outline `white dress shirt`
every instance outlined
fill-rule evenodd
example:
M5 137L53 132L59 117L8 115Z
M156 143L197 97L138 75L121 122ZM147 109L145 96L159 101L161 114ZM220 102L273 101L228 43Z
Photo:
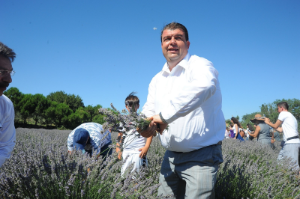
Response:
M222 110L222 99L217 70L213 67L212 63L205 58L201 58L195 55L191 56L188 53L183 60L179 63L170 71L166 62L163 68L152 80L149 86L147 101L143 108L142 113L149 117L159 114L160 112L169 125L168 130L166 130L159 136L162 144L165 148L171 151L182 152L187 152L199 149L211 145L215 144L224 139L225 121Z
M12 103L11 100L4 95L0 96L0 168L5 161L5 160L9 158L13 149L15 145L16 137L16 133L14 125L14 116L15 118L14 112L14 108Z

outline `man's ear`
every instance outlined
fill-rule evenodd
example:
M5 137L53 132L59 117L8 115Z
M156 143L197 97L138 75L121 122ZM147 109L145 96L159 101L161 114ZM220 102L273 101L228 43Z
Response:
M190 45L190 41L187 41L187 46L189 50Z

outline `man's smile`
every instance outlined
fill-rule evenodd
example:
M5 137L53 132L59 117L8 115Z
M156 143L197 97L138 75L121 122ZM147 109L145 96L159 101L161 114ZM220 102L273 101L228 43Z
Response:
M180 49L171 48L167 50L170 52L176 52Z

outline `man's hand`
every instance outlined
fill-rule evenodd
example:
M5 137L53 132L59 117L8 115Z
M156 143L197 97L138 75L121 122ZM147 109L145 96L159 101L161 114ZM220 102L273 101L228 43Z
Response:
M269 118L265 118L264 121L267 125L268 124L270 123L270 119Z
M162 121L160 116L159 115L155 115L153 116L149 119L156 123L163 124L165 123Z
M157 125L156 127L156 125L152 120L151 123L150 123L148 128L147 129L143 131L139 130L138 131L143 137L147 138L151 136L156 136ZM150 120L151 120L151 118L147 118Z
M139 155L140 158L144 158L147 154L149 147L145 146L144 147L139 149L140 152L141 150L141 153Z
M155 115L149 119L151 120L155 123L159 124L157 130L161 135L166 128L167 128L168 124L167 124L162 121L160 116L158 115Z

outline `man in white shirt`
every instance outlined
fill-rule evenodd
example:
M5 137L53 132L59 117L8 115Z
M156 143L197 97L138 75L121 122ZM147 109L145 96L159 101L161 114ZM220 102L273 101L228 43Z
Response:
M10 99L6 97L3 93L12 81L11 77L14 73L11 62L12 62L16 56L12 49L0 42L0 167L2 166L6 159L8 159L15 145L16 136L14 124L14 108L12 103Z
M281 102L277 104L277 109L279 113L278 119L275 124L271 123L269 118L265 118L265 123L272 127L272 128L277 129L282 123L283 135L283 139L285 143L284 143L278 157L279 162L281 160L285 157L290 158L296 163L298 163L298 156L300 145L300 141L297 129L298 129L298 126L296 118L289 112L288 111L289 106L288 106L287 102Z
M217 70L213 67L212 63L204 58L189 54L188 51L190 44L186 27L179 23L173 22L164 27L161 36L161 45L163 54L167 61L160 72L154 76L149 86L147 101L143 108L142 113L149 117L152 121L149 128L141 133L142 136L148 137L154 134L157 129L160 133L159 137L163 146L167 149L164 158L161 169L160 180L161 185L157 193L164 196L173 195L177 198L214 198L214 187L219 164L223 162L221 146L221 142L224 138L225 125L225 121L222 110L222 99Z

